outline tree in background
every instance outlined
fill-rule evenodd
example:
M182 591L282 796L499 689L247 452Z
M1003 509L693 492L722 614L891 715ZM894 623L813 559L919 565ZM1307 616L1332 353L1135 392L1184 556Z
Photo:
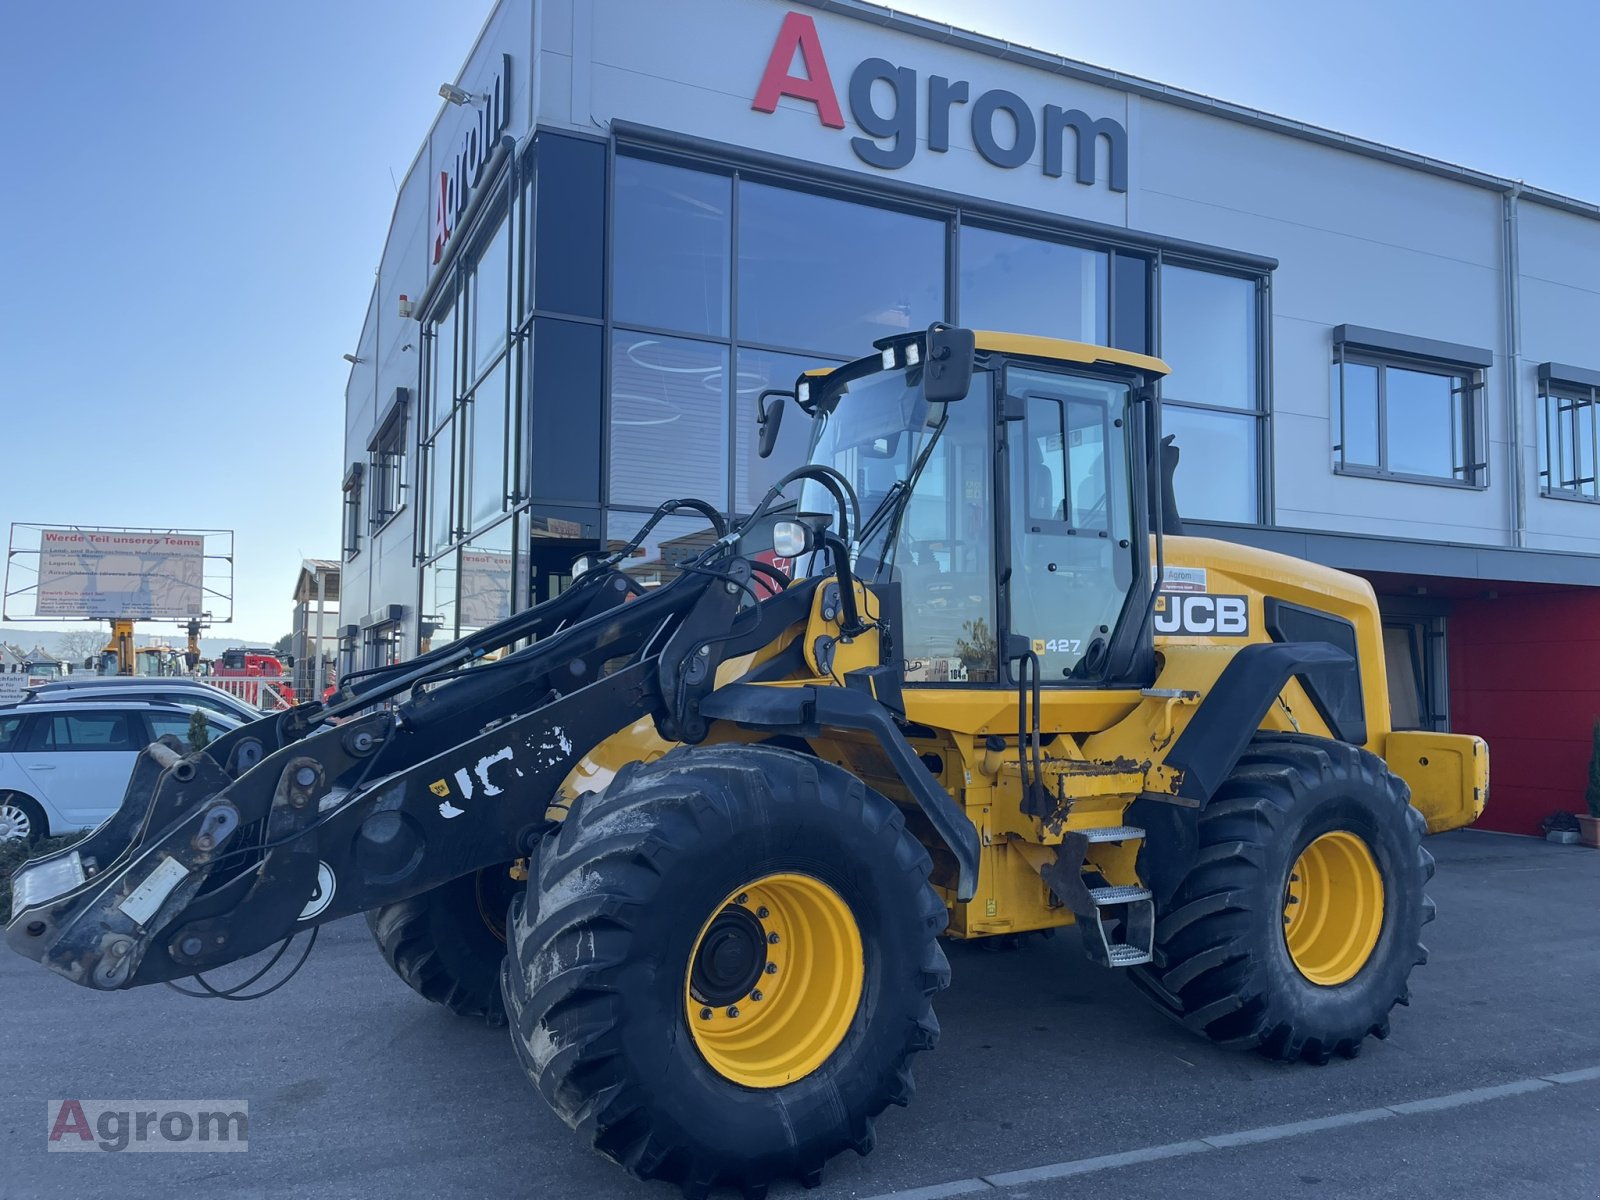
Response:
M56 639L56 656L78 668L87 660L97 658L109 641L108 631L90 629L92 630L75 630L59 634Z
M274 643L273 650L276 656L281 660L286 659L293 651L294 635L290 633L283 636Z
M203 749L210 741L209 724L204 711L197 708L192 713L188 729L188 741L192 750L197 751Z

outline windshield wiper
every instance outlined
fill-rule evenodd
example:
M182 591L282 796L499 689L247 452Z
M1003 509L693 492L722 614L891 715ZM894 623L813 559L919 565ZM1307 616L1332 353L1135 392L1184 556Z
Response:
M909 497L925 468L947 424L949 415L948 407L904 480L895 480L857 538L857 544L864 547L868 544L868 531L875 532L877 527L884 520L893 517L885 537L885 554L880 561L879 576L892 559L892 547L898 536L900 521L907 507L901 500Z

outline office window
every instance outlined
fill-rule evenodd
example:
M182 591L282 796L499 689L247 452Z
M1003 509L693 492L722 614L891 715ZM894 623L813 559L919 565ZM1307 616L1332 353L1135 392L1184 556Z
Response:
M510 259L510 223L503 215L476 264L470 285L472 300L470 310L472 354L468 360L468 376L475 378L484 371L507 342Z
M1333 375L1335 466L1340 472L1475 486L1486 484L1486 464L1478 451L1482 373L1477 367L1386 355L1358 346L1336 342Z
M435 429L449 414L458 390L456 363L456 330L455 309L449 308L432 323L428 341L430 362L428 375L427 430Z
M1109 254L993 230L964 226L960 233L960 323L970 328L1039 335L1104 345L1108 343L1109 287Z
M1594 386L1582 386L1549 378L1545 365L1540 369L1543 413L1543 462L1541 473L1543 494L1555 498L1600 501L1600 469L1600 393Z
M342 483L343 500L343 557L347 560L354 558L359 551L362 540L362 502L364 465L360 463L351 463Z
M452 500L454 426L448 423L434 437L425 452L428 471L427 490L427 509L424 545L428 553L442 548L453 540L456 530Z
M728 177L622 156L617 160L614 190L613 257L613 319L621 323L714 336L728 336L732 218L732 180Z
M465 411L470 411L471 439L463 459L463 481L466 491L462 506L467 515L466 528L476 529L498 516L505 508L508 449L506 363L501 360L475 388Z
M736 357L735 433L734 456L735 469L734 512L750 514L775 481L805 459L812 432L812 421L794 404L786 400L774 453L767 459L758 458L757 396L768 388L792 391L799 376L808 369L838 365L834 360L740 348Z
M723 345L618 330L613 333L611 360L609 502L653 508L668 497L692 496L726 509L728 488L728 348Z
M421 591L419 613L419 654L423 654L456 640L458 635L457 612L457 595L459 550L453 550L424 566L421 575Z
M1260 286L1257 280L1162 263L1159 276L1159 352L1173 372L1161 385L1163 433L1174 435L1181 457L1174 484L1180 513L1184 518L1249 523L1262 520L1261 454L1266 418L1259 366Z
M877 338L922 329L945 316L945 222L805 192L743 181L739 182L737 335L740 342L820 352L846 358L859 357Z
M389 409L379 421L369 442L369 457L366 473L370 492L368 524L374 531L385 523L404 505L408 390L397 388Z
M460 551L457 608L460 635L465 635L509 617L511 613L514 584L514 518L508 518L463 546Z

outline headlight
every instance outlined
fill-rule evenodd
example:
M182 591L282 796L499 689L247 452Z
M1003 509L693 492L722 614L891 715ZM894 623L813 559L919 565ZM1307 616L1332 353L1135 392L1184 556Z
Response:
M811 534L810 528L800 522L788 521L779 521L773 527L773 545L776 556L793 559L803 554L810 548Z

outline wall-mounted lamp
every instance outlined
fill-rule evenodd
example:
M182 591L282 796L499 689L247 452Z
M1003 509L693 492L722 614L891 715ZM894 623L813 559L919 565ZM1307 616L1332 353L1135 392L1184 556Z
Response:
M346 353L341 356L344 360L353 365L357 365L365 362L366 360L350 353Z
M453 84L446 83L440 85L439 95L448 102L455 105L462 105L479 102L477 96Z

